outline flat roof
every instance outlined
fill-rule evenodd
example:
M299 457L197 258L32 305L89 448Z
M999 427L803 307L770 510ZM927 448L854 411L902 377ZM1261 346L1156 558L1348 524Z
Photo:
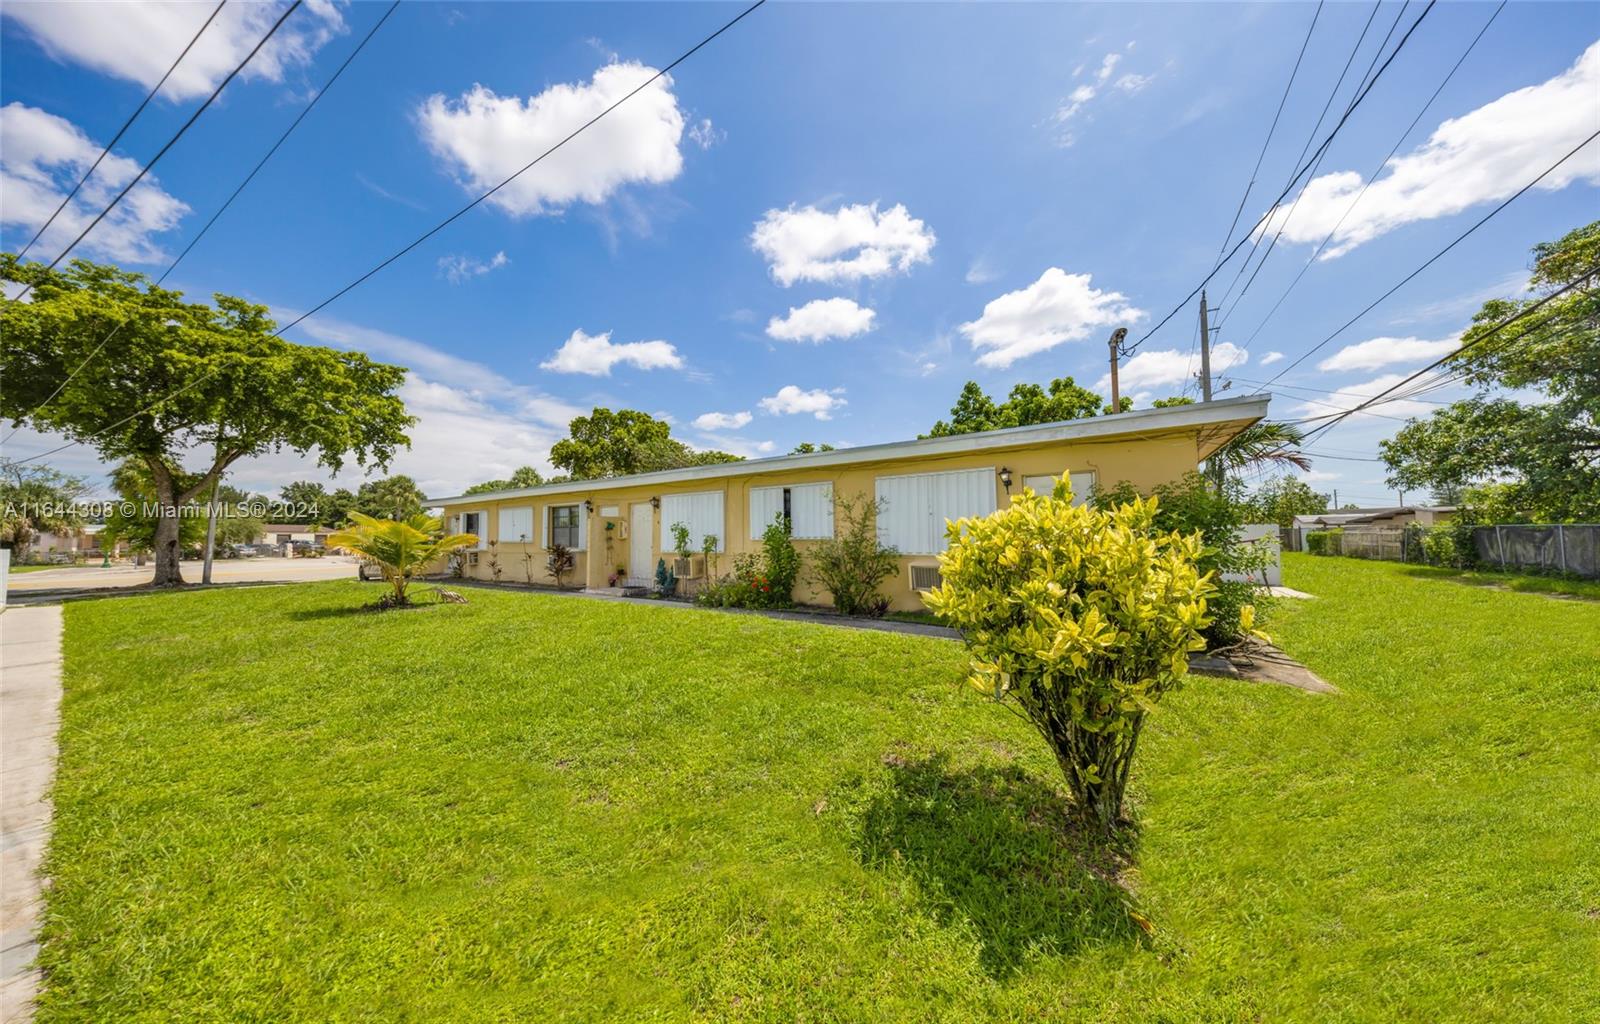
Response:
M425 503L431 506L613 489L620 487L717 479L792 469L813 469L885 460L944 455L1062 441L1098 439L1205 427L1240 421L1247 425L1265 417L1271 394L1256 394L1240 397L967 434L884 443L810 453L784 455L614 477L600 477L503 490L426 498Z

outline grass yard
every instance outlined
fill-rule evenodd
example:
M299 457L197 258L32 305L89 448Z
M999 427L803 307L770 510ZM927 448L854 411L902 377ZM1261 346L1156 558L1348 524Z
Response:
M1600 1020L1600 605L1458 585L1381 563L1289 556L1288 583L1320 597L1281 604L1270 630L1344 693L1336 698L1235 681L1197 680L1170 699L1147 732L1134 783L1142 832L1120 886L1112 864L1064 833L1056 767L1025 725L963 686L956 643L700 611L471 590L471 604L380 614L350 612L377 589L350 582L76 602L66 608L66 683L40 1021L678 1021L1555 1021Z
M1600 580L1579 578L1571 576L1544 575L1486 570L1460 570L1441 567L1410 565L1405 570L1411 574L1425 578L1441 579L1469 585L1506 589L1514 591L1600 600Z

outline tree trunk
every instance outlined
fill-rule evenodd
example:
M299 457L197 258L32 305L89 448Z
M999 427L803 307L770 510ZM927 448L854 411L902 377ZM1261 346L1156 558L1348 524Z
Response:
M160 460L148 460L147 464L151 470L155 482L158 510L154 544L154 572L153 585L158 587L183 585L180 562L180 538L176 482L171 472Z

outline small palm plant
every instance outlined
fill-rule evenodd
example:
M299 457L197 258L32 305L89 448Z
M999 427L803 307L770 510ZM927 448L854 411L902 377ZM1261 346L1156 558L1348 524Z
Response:
M376 564L393 589L383 603L386 608L408 605L407 588L413 576L437 559L460 549L476 545L479 539L473 534L443 534L441 518L421 514L402 520L380 519L352 511L350 525L329 537L328 546L346 548Z

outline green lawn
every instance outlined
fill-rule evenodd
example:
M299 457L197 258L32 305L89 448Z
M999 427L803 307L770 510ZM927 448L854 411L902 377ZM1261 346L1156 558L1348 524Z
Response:
M73 564L69 563L64 565L58 564L20 564L12 563L8 569L8 573L27 573L60 568L71 568Z
M1441 579L1471 585L1508 589L1522 592L1577 597L1600 601L1600 580L1578 578L1567 576L1543 575L1485 570L1460 570L1438 567L1411 565L1404 571L1423 578Z
M377 590L351 582L78 602L67 605L66 684L40 1020L569 1021L1577 1021L1600 1016L1600 605L1456 585L1381 563L1290 556L1287 582L1320 597L1280 604L1272 632L1344 692L1336 698L1235 681L1197 680L1162 706L1135 771L1140 838L1117 885L1117 864L1064 833L1056 769L1024 724L963 687L956 643L692 610L471 590L471 604L380 614L349 611Z

